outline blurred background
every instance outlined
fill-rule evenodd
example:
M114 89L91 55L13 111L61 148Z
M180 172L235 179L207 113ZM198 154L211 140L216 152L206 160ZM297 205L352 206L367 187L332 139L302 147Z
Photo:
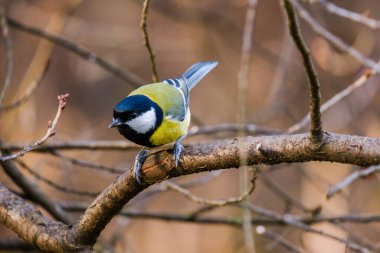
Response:
M3 104L11 104L30 92L31 96L14 109L0 111L0 138L5 144L31 143L45 134L48 120L53 118L57 111L57 94L70 93L69 102L57 126L57 134L47 142L78 140L86 141L123 139L115 129L108 129L114 105L133 90L134 86L88 60L83 59L73 52L10 25L10 34L12 39L14 69L9 90ZM206 1L174 0L151 0L148 18L148 30L152 47L156 54L157 67L160 80L181 75L189 66L198 61L217 60L219 64L191 93L191 109L195 119L192 126L236 123L238 119L238 72L240 67L242 38L248 3L244 0L216 0ZM131 0L62 0L58 1L40 0L1 0L0 5L13 20L64 37L112 63L135 74L148 83L153 79L148 51L144 46L140 24L143 1ZM246 105L246 122L284 131L308 114L309 102L307 80L300 56L288 34L286 17L279 0L259 0L256 8ZM102 234L95 249L105 252L185 252L247 252L242 229L238 227L116 217ZM321 213L326 216L363 213L379 213L380 203L378 196L380 189L377 176L371 176L357 182L331 199L326 199L326 191L358 167L338 164L314 163L257 167L270 182L307 208L322 207ZM53 199L62 203L91 203L95 195L109 185L117 175L73 164L70 157L123 170L129 170L137 151L68 150L59 152L64 158L50 152L26 154L21 160L35 172L57 184L89 194L72 194L53 187L21 167L23 173ZM361 136L380 137L378 77L371 78L361 87L323 114L324 130ZM313 32L309 25L300 20L302 33L310 49L321 84L322 103L350 85L364 73L365 69L361 64ZM375 61L379 59L379 31L331 14L319 4L306 2L302 4L318 22L353 47ZM190 190L198 196L209 199L225 199L239 195L238 170L225 170L220 173L193 175L180 178L176 182L197 182ZM176 214L189 214L201 206L174 192L160 192L133 201L126 206L126 210ZM291 242L304 248L306 252L348 252L344 245L332 240L289 227L273 226L269 228ZM317 223L314 227L363 244L379 251L378 236L380 228L378 223L360 224L343 224ZM257 188L248 200L254 204L279 213L307 214L277 194L258 174ZM349 1L333 1L340 6L375 19L380 19L380 2L373 0ZM254 234L256 252L288 252L273 240ZM236 137L236 132L188 137L184 143L209 142L219 139ZM223 207L204 214L220 217L241 216L241 210L235 207ZM6 66L4 40L0 44L0 78L4 79ZM0 181L13 189L20 191L1 169ZM0 225L0 239L16 238L11 231Z

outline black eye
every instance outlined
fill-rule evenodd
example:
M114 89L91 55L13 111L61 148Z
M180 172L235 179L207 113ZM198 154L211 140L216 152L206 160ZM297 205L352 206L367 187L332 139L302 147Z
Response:
M138 114L134 112L130 114L130 118L133 119L137 117L138 115Z

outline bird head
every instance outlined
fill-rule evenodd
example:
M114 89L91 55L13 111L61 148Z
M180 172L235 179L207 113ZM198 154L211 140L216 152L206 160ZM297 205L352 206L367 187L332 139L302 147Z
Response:
M113 115L113 119L108 128L118 127L120 133L125 137L129 139L128 135L137 134L146 134L151 132L161 124L163 118L163 114L161 108L149 98L143 95L134 95L125 98L116 105L114 109Z

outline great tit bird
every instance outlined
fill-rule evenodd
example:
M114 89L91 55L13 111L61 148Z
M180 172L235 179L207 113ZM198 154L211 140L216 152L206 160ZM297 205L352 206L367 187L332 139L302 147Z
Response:
M188 127L190 123L189 92L198 82L218 64L216 61L207 61L205 62L199 62L193 65L180 77L173 79L166 79L161 82L145 85L138 88L132 92L115 106L113 113L113 119L108 128L117 127L120 134L129 140L137 144L144 146L135 158L134 173L136 179L140 184L144 184L141 172L142 165L148 154L146 147L155 147L167 144L175 141L174 148L174 157L176 166L178 166L181 152L183 148L181 142L186 135Z

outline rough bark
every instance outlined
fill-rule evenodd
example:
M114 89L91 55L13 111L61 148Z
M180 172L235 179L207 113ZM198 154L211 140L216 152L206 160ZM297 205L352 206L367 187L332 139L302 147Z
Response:
M238 139L228 140L210 144L193 146L185 149L183 153L180 166L175 169L171 151L161 151L149 156L143 165L143 172L147 181L151 184L173 177L207 171L239 167L239 156L246 152L249 165L260 164L273 164L318 161L325 161L352 164L360 166L376 165L380 163L380 139L329 133L324 133L322 145L316 150L307 134L254 137L247 137ZM109 222L122 208L127 202L148 186L141 186L135 180L131 170L116 178L113 183L98 196L79 219L73 227L43 217L37 209L9 191L2 185L0 185L0 222L14 231L27 242L47 251L62 252L83 251L90 250L101 232Z

